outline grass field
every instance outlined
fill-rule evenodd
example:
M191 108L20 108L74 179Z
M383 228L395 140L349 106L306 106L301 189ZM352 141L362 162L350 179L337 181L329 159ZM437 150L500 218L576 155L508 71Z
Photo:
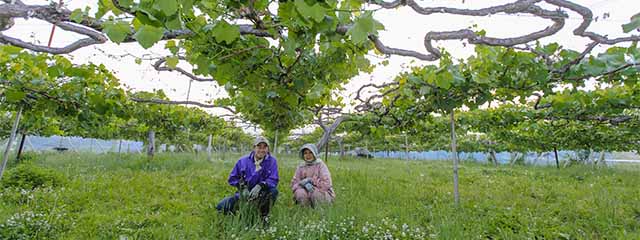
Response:
M463 161L460 170L461 206L453 205L451 161L410 161L379 159L329 159L328 164L331 171L337 198L335 204L314 209L302 208L293 204L290 181L299 160L286 154L278 156L280 174L279 195L268 227L248 224L243 218L219 215L214 206L224 197L233 193L234 189L226 184L227 176L239 155L227 154L224 160L207 161L205 155L160 153L151 163L142 155L53 153L41 155L30 155L28 163L12 169L5 174L0 191L0 239L335 239L640 239L640 168L634 165L599 168L588 166L574 166L564 169L527 166L494 166ZM34 178L53 186L30 189ZM24 190L15 186L28 186Z

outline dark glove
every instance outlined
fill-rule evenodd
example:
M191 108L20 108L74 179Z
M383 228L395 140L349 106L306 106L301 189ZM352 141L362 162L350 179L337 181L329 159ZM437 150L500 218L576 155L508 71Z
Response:
M250 191L249 196L249 200L253 200L257 198L258 197L260 192L262 188L263 187L259 184L258 184L253 187L254 188Z
M314 191L314 187L312 183L310 182L312 181L308 181L305 185L304 183L304 187L307 191L308 192L310 193Z
M314 188L311 178L304 178L306 179L302 179L299 183L300 186L304 187L307 191L308 192L313 192Z
M303 185L307 185L306 184L311 182L311 178L306 178L302 179L298 184L303 187L305 186Z
M250 192L247 188L243 188L240 192L240 197L244 199L248 198L250 194Z

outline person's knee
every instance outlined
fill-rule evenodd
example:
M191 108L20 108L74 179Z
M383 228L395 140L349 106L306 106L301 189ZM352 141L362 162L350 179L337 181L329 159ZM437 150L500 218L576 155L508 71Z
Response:
M276 187L273 187L268 189L269 193L269 194L273 199L277 198L277 197L279 193Z
M226 198L224 198L217 204L216 209L219 210L225 209L228 204L228 198L224 197Z
M216 205L216 209L219 211L222 211L224 207L224 200L223 200Z
M317 191L315 191L310 194L310 196L311 198L316 201L321 200L319 201L323 200L324 196L321 192Z
M328 203L332 201L331 197L327 194L322 192L316 191L311 194L311 198L316 202L319 202Z
M296 189L298 190L294 191L294 196L307 197L309 195L307 191L303 189Z
M220 212L227 213L232 212L235 204L235 196L231 196L233 197L227 197L221 200L217 206L216 205L216 209Z
M309 195L306 191L307 190L301 189L299 189L295 191L293 195L294 195L294 200L298 203L305 203L308 201L309 201L310 196Z
M276 187L270 187L266 189L265 192L261 193L262 197L261 198L266 200L267 199L273 201L275 201L276 200L279 193Z

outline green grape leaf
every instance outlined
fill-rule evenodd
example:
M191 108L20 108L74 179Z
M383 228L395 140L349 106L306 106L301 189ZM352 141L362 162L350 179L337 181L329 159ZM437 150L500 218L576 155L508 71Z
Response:
M419 91L420 95L425 95L430 94L431 90L431 88L427 86L423 86L421 87L420 87Z
M166 57L166 62L167 66L171 69L175 69L176 68L179 61L179 58L176 56Z
M324 18L326 10L319 4L308 5L304 0L296 0L295 2L296 8L302 17L306 18L306 19L310 18L314 20L316 22L321 22Z
M167 49L174 55L176 55L179 49L177 46L175 41L174 40L170 40L166 42L165 47Z
M170 16L174 14L178 9L178 5L177 1L173 0L155 0L153 7L155 9L163 12L166 16Z
M78 8L73 11L72 12L68 18L77 23L83 22L82 21L84 18L84 14L82 10Z
M131 28L129 24L125 22L121 21L115 22L109 21L104 23L104 26L103 31L111 40L112 41L116 43L120 43L124 41L129 33L131 32Z
M141 20L137 17L132 20L132 24L134 31L138 31L139 28L144 25Z
M491 80L489 74L485 71L479 71L473 74L473 80L477 83L483 84L487 84L491 82Z
M142 25L149 25L157 27L161 27L162 25L162 21L157 18L153 15L153 13L148 10L140 7L136 13L136 15L135 19L139 21Z
M324 90L324 86L321 84L315 84L310 90L309 94L307 95L309 99L317 99L321 97Z
M254 8L260 10L260 9L264 9L267 8L270 2L269 0L258 0L254 2Z
M631 22L622 25L622 26L624 33L628 33L634 30L635 29L639 29L640 27L640 13L635 15L631 18Z
M436 80L436 84L439 88L448 89L450 88L454 79L452 74L448 71L444 71L438 74L437 75Z
M19 54L23 50L22 48L11 45L0 45L0 50L5 53L10 55L14 55Z
M107 13L110 11L115 15L119 15L123 13L123 12L114 6L112 0L99 0L98 3L98 10L96 13L96 17L94 17L98 19L101 18Z
M175 15L165 22L166 27L173 30L178 30L183 28L183 24L179 16L180 15Z
M369 34L377 35L377 31L385 28L380 23L373 19L372 12L368 11L357 19L352 27L348 30L347 34L350 36L352 41L357 44L361 44L367 41Z
M228 24L226 21L223 20L218 22L212 30L212 36L219 42L223 42L223 41L229 44L233 43L240 35L239 27L237 26Z
M26 93L22 91L19 91L15 89L7 89L4 93L6 100L10 102L18 102L22 100L26 95Z
M162 39L164 33L163 29L147 25L144 25L140 27L140 28L134 35L134 37L139 43L143 48L147 49L154 45L154 44Z
M289 95L285 96L285 102L291 106L294 106L298 104L298 95L294 94L287 94Z
M551 55L555 53L559 48L559 44L557 43L552 43L543 47L543 52L548 55Z
M120 6L127 7L131 7L133 3L133 0L119 0L118 2Z

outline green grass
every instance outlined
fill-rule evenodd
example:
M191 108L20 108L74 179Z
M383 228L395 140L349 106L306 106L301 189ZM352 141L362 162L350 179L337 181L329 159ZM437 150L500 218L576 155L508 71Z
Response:
M579 166L559 170L552 167L508 166L495 167L464 161L460 168L460 182L461 204L457 208L453 203L451 162L442 161L421 161L345 159L329 159L328 164L332 174L337 198L335 204L314 209L302 208L293 204L290 181L299 160L293 156L279 155L280 193L268 228L249 224L239 217L218 215L214 206L224 197L233 193L234 189L226 184L226 178L239 155L227 154L224 160L207 161L204 155L162 153L149 163L143 155L89 154L40 154L30 161L35 165L56 171L65 178L64 185L27 190L0 187L0 239L332 239L404 239L640 239L640 170L634 166L603 168Z

